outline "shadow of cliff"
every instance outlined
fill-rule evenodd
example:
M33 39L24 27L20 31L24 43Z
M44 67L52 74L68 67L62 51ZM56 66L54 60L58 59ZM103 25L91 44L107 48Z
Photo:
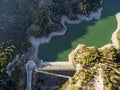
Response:
M53 39L49 42L51 43L41 45L39 48L40 51L38 55L40 59L43 59L45 61L56 61L58 57L58 54L62 52L71 48L71 46L72 48L71 43L74 41L79 38L83 38L85 34L86 35L88 32L87 27L92 26L96 24L96 21L95 20L91 21L88 22L84 21L82 23L78 24L75 25L71 27L70 25L69 27L66 34L62 36L57 36L53 37ZM107 18L111 16L115 16L116 13L120 12L120 1L118 0L114 0L108 1L110 0L104 0L103 5L102 18L100 19L104 19ZM76 29L72 30L74 29L70 30L69 29L74 27ZM66 57L67 59L67 56Z
M80 27L79 24L74 26L76 28L73 30L74 29L70 30L68 29L65 35L60 36L56 36L52 38L52 39L49 43L41 45L40 45L39 49L40 47L39 51L40 50L39 54L39 58L42 59L46 61L53 61L57 59L57 55L61 52L63 52L63 51L68 49L71 48L71 43L75 40L83 36L87 33L87 29L86 26L89 25L88 23L84 22L82 22ZM91 25L93 24L95 23L91 23ZM68 28L73 28L71 27L70 27Z

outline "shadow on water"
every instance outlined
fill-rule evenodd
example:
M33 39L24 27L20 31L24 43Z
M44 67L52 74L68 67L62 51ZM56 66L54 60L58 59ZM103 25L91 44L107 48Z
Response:
M60 53L64 54L63 55L62 59L65 59L61 61L66 61L67 60L67 56L71 51L73 49L72 45L73 41L78 40L76 39L83 38L84 40L84 36L88 34L88 27L96 25L96 21L95 20L87 22L85 21L79 24L73 25L71 26L70 24L68 30L65 35L61 36L57 36L53 37L51 41L49 42L51 43L41 45L39 48L39 55L38 53L39 59L43 59L45 61L58 61L58 58ZM109 16L114 16L116 13L120 11L120 0L108 1L110 0L104 0L103 4L103 8L104 8L102 13L102 17L101 20L104 19L111 17ZM81 42L76 42L75 46L74 44L74 49L77 45L78 44ZM70 29L73 28L75 29ZM68 24L67 25L68 27ZM62 60L59 60L60 61Z
M75 26L78 27L79 25L79 29L77 29L67 30L66 34L62 36L57 36L53 37L51 41L47 44L40 45L39 50L40 50L39 54L39 58L45 60L49 61L53 61L57 59L59 57L57 57L59 53L61 53L66 50L71 48L72 47L71 44L73 41L83 36L87 33L87 29L86 26L94 24L94 23L89 22L91 23L82 22L80 27L79 24Z

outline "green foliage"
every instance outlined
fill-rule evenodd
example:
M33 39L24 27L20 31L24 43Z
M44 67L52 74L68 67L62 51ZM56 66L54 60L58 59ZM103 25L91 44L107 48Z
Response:
M46 7L42 6L40 7L36 10L36 11L34 15L35 16L34 19L34 23L38 25L40 28L40 30L38 31L34 31L31 33L35 36L40 36L42 34L47 32L46 28L49 21L49 11Z
M25 40L18 41L17 40L15 45L17 49L15 50L16 54L22 54L28 51L28 50L31 45L30 41L29 43L27 39L23 39Z
M6 71L6 67L9 61L14 57L15 48L14 44L13 46L11 41L6 41L8 42L0 42L0 82L4 81L4 78L5 80L7 76Z
M6 69L9 62L13 62L12 61L16 54L20 54L24 52L28 49L28 46L25 44L29 44L26 42L20 42L19 45L20 43L20 45L16 47L14 44L15 43L11 40L4 42L0 42L0 83L2 83L8 79L8 78L12 78L14 80L12 84L18 85L18 81L19 77L18 79L20 68L20 64L21 63L17 62L17 60L13 63L15 64L11 64L13 65L9 67L10 71L12 71L12 73L11 77L8 77L8 74L6 73ZM12 85L10 84L7 86L11 87L12 89L12 86L9 86L10 85ZM18 45L18 42L16 42L17 43ZM11 88L10 90L12 90Z
M92 85L89 90L95 90L95 89Z
M119 85L118 90L120 90L120 86Z
M81 47L74 55L74 61L76 64L79 63L83 66L94 66L95 65L95 61L98 61L99 59L99 53L98 49L94 47L90 48L88 48L85 46Z
M107 88L108 86L108 90L111 90L112 86L111 82L110 84L109 82Z
M21 66L19 62L18 61L14 61L16 62L12 65L14 66L11 66L11 69L15 68L14 69L12 72L12 75L11 76L14 80L15 85L17 86L19 83L18 84L19 80L19 77L18 79L20 72L20 68L21 70L20 66Z
M92 69L86 69L84 68L83 70L78 70L78 71L76 71L75 75L72 77L72 83L71 83L71 86L70 89L73 88L74 85L76 89L75 90L78 89L78 90L82 90L84 88L84 86L87 86L89 81L90 82L91 79L94 78L92 77L95 74L95 70ZM79 87L76 86L77 83L79 83ZM90 90L92 90L92 86ZM92 73L91 73L92 72ZM78 89L79 88L79 89ZM94 90L94 89L93 90Z
M113 63L116 59L117 51L112 45L110 48L106 48L102 50L100 50L101 63L102 62L107 62L105 61L109 62L113 61Z
M53 3L50 7L50 11L56 14L57 15L63 15L64 13L64 16L67 12L66 9L67 9L65 5L64 6L65 0L53 0Z
M118 88L120 84L119 82L120 82L119 72L120 68L120 63L118 62L116 62L116 57L117 59L119 55L120 55L118 50L116 49L111 45L111 46L100 49L98 49L94 47L90 47L82 46L74 52L73 61L74 65L80 64L82 68L79 70L77 70L75 74L72 78L72 84L70 88L71 88L79 82L79 85L81 89L85 90L82 88L87 86L89 82L94 82L95 77L93 76L98 76L99 72L98 71L100 67L102 70L102 74L104 85L108 90L116 89L120 90ZM93 85L90 85L90 90L94 90L94 89Z
M72 19L76 19L78 18L77 15L79 10L81 10L80 14L89 15L89 12L93 10L93 11L98 9L100 6L100 0L95 0L94 2L90 0L86 0L86 2L83 1L85 0L79 1L81 2L77 1L77 2L62 0L53 0L52 4L47 6L47 8L45 4L41 4L41 5L35 12L33 20L35 24L36 24L41 28L37 31L33 31L30 33L34 36L39 37L43 35L48 35L52 30L52 32L56 30L53 29L53 27L51 31L47 28L49 28L48 26L52 27L48 24L52 22L55 23L60 23L61 17L63 15L65 15L69 17L67 18L74 20ZM80 4L82 1L82 6L79 6L79 2ZM59 27L62 25L57 26Z
M116 76L112 76L111 75L110 80L112 83L117 83L116 79L118 79L118 77Z
M82 64L84 66L84 65L89 65L92 64L93 67L93 64L96 64L94 62L98 60L99 57L99 53L98 50L96 48L92 48L88 50L86 53L84 53L83 57L82 57ZM92 63L93 63L93 64Z
M48 15L49 17L49 11L46 7L43 6L39 7L36 11L34 17L35 15L34 22L40 25L41 27L43 24L47 24L49 20Z
M91 0L79 0L78 10L83 14L88 16L91 11L95 11L99 8L101 7L100 1L102 0L93 0L95 1Z

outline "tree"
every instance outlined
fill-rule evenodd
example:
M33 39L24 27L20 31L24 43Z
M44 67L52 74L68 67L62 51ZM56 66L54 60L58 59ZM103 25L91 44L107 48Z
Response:
M49 11L46 7L42 6L40 7L36 10L35 15L34 22L40 25L41 27L43 25L44 27L44 24L47 24L49 20L48 15L49 17Z
M40 7L36 10L36 11L34 15L35 16L34 21L35 24L39 25L40 29L39 31L35 33L37 35L38 33L38 36L42 33L46 32L46 27L49 21L49 11L46 7L42 6Z
M11 44L11 41L6 41L8 42L1 42L0 45L1 46L0 49L0 83L5 80L7 76L6 71L6 67L8 63L14 56L14 53L13 55L15 48L15 46Z

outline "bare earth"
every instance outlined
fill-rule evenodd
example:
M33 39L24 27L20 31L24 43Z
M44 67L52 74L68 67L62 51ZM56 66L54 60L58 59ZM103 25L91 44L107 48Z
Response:
M115 48L119 48L119 43L117 37L117 33L120 29L120 12L116 14L117 24L117 28L113 34L112 33L112 38L111 39L113 43L113 45Z

